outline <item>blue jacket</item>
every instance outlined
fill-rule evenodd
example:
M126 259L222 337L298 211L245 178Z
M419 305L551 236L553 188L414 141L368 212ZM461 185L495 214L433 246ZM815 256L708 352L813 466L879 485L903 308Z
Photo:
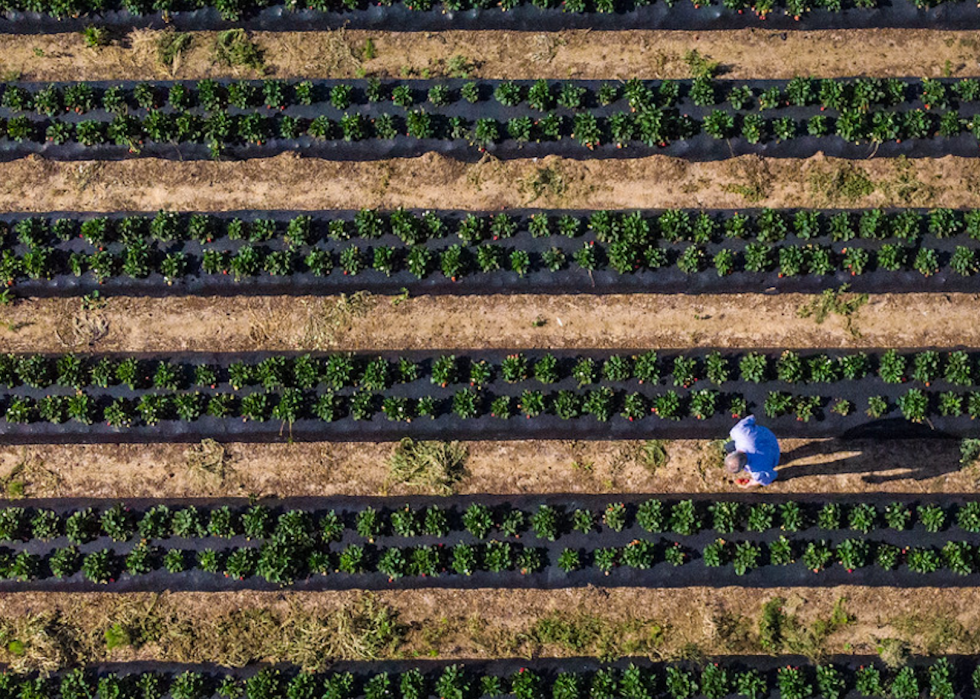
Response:
M778 442L772 431L763 426L756 425L754 414L739 421L730 431L730 438L734 442L735 450L745 453L747 457L747 464L746 469L754 479L763 485L768 485L777 478L776 468L780 458L780 450Z

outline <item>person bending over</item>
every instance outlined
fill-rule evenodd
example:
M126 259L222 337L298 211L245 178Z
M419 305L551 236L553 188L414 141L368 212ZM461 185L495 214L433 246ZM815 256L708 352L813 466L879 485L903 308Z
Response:
M734 477L734 483L743 488L759 487L771 484L777 477L776 468L780 458L780 449L778 441L772 431L763 426L757 425L754 415L750 415L737 423L730 432L730 441L723 445L727 454L724 461L726 471Z

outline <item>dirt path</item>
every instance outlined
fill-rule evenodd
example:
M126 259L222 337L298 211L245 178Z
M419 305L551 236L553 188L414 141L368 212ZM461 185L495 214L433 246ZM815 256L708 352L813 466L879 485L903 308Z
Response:
M66 497L107 499L264 496L268 497L390 495L424 492L387 482L391 443L229 444L225 444L225 476L216 476L193 466L186 446L169 444L0 447L0 485L31 497ZM643 458L641 441L468 442L465 474L456 487L457 493L670 493L725 492L735 490L720 470L711 442L690 440L666 441L667 464L651 467ZM958 442L898 441L782 440L784 456L779 479L766 493L862 493L867 492L934 493L967 493L976 491L978 475L974 469L960 470Z
M744 294L717 296L610 295L421 297L411 298L370 297L357 303L339 301L336 297L200 298L110 298L102 309L83 311L79 300L24 300L0 309L0 350L23 352L106 351L213 351L216 345L227 351L259 350L336 349L621 348L763 347L884 347L957 346L980 347L980 327L975 322L980 296L968 294L915 294L875 296L859 311L853 322L861 337L853 337L837 315L818 325L812 318L799 318L798 310L813 298L796 294L778 295Z
M433 153L414 158L369 162L331 162L285 154L277 157L236 162L137 160L110 162L55 162L34 156L0 164L0 207L12 211L93 210L153 210L314 209L374 207L493 209L522 206L569 208L623 208L690 207L733 208L748 206L797 207L931 206L980 207L980 158L838 160L820 155L805 159L764 160L751 155L724 161L695 163L664 156L619 160L565 160L557 158L500 161L486 155L479 163L465 163Z
M536 78L592 78L597 79L689 77L690 71L682 57L692 49L722 63L725 78L788 78L800 73L821 77L867 75L927 77L977 75L978 32L935 32L924 30L772 31L761 29L710 32L652 31L531 33L498 31L417 33L352 31L279 33L257 32L252 36L264 52L267 75L286 78L347 77L370 75L389 77L419 77L461 72L451 57L462 56L466 73L475 77L523 79ZM141 30L130 34L99 50L87 49L79 35L5 36L1 70L28 80L98 79L167 78L195 79L205 77L246 74L240 70L215 65L212 56L215 33L193 33L190 48L181 55L176 66L164 66L156 56L161 33ZM854 51L861 52L861 71L854 71ZM373 45L373 58L365 45L369 38Z
M333 658L467 658L646 655L658 659L761 653L758 630L761 605L775 597L783 598L782 642L776 652L800 653L813 657L834 653L874 654L880 645L906 647L914 653L974 653L980 648L974 630L980 622L980 590L921 589L911 596L905 589L842 587L826 589L689 588L674 590L623 588L618 589L419 591L360 593L228 593L96 594L78 595L17 593L0 596L0 633L24 643L24 655L12 656L6 643L0 650L0 662L13 662L15 670L43 667L50 669L72 662L154 660L235 666L262 661L295 663L321 669ZM115 624L134 642L107 652L104 632Z

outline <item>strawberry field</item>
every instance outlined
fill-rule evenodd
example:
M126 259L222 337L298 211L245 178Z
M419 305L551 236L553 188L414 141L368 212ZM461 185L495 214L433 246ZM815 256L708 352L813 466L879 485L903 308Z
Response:
M0 371L0 699L973 699L980 690L980 330L980 80L977 6L919 0L329 0L11 0L0 5ZM772 429L782 448L774 482L763 486L724 468L728 431L747 416Z
M220 434L248 440L272 438L288 426L290 439L399 439L403 436L434 437L445 431L475 439L502 439L525 433L529 437L710 437L728 421L759 413L786 435L905 437L911 430L933 437L968 436L980 411L976 374L980 369L976 352L926 350L912 354L892 349L873 353L729 352L683 353L648 351L641 354L501 352L471 355L406 353L400 356L329 355L213 356L160 359L129 357L10 355L0 356L0 381L8 386L0 396L5 411L2 429L8 439L20 441L145 441L166 433L170 439L193 440Z
M596 293L626 291L726 293L754 290L762 283L788 291L814 291L848 283L856 290L903 292L930 290L969 291L976 288L980 211L939 208L930 210L774 210L723 211L674 209L657 212L522 210L501 213L362 209L290 216L287 212L252 212L235 217L163 211L151 215L33 216L6 220L6 247L0 263L0 280L27 293L59 296L132 291L156 294L273 294L407 290L434 293L538 292L543 291Z
M9 158L36 152L63 159L115 158L140 155L170 158L264 157L289 150L320 158L363 159L404 156L434 150L466 159L487 151L506 158L561 154L570 157L637 157L657 151L690 159L721 159L751 152L777 157L804 157L819 151L852 159L872 154L914 156L975 155L980 118L975 114L980 85L976 79L908 81L896 78L816 79L798 75L789 81L746 83L700 77L690 81L644 81L634 78L616 83L571 81L394 81L296 82L279 80L220 82L208 78L195 83L75 84L7 84L0 100L5 120L4 155Z

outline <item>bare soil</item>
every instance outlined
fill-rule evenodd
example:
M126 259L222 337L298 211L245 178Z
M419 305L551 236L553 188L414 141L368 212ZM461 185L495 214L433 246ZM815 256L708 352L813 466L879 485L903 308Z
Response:
M783 641L777 651L804 654L814 659L833 653L874 654L881 643L903 645L915 653L974 653L980 648L975 631L980 620L980 591L969 589L921 589L911 596L903 589L851 587L823 589L692 588L680 589L466 590L389 591L366 595L359 593L273 593L49 594L15 593L0 597L0 634L24 643L25 655L13 657L5 644L0 650L0 662L12 662L17 670L79 662L150 660L233 665L262 661L289 662L320 668L336 658L468 658L644 655L659 659L763 653L758 634L760 611L766 600L783 598ZM137 643L106 652L104 632L116 623ZM393 620L397 631L377 633L385 645L367 642L364 638Z
M350 31L277 33L255 32L253 38L263 51L267 75L286 78L395 77L436 77L451 72L451 57L464 57L467 75L474 77L522 79L541 78L563 79L684 78L691 74L683 55L693 49L721 63L725 78L788 78L801 73L821 77L861 75L934 77L975 75L978 71L978 33L918 30L774 31L759 29L708 32L658 31L594 32L583 30L548 33L495 31L399 32ZM216 65L213 59L214 32L194 32L191 46L172 67L163 65L156 55L160 32L138 30L117 38L110 47L87 49L79 35L5 36L0 71L30 80L63 80L67 74L73 79L110 80L140 77L195 79L204 77L249 75L246 70ZM364 51L369 38L374 46L374 57ZM860 70L854 64L855 52L861 52Z
M78 299L26 299L0 309L0 350L23 352L104 351L140 352L286 350L323 349L362 350L520 348L642 348L753 347L980 347L980 328L975 322L980 296L972 294L903 294L873 296L852 320L859 337L853 336L839 316L831 316L821 324L797 314L813 298L798 294L680 295L579 295L446 296L394 297L370 296L355 306L336 297L110 298L102 309L84 310Z
M840 160L819 155L806 159L763 159L749 155L719 162L692 162L660 155L624 160L572 160L555 157L501 161L487 155L477 163L464 163L432 152L415 158L367 162L333 162L284 154L276 157L235 162L153 160L58 162L35 156L0 164L0 207L12 211L80 210L84 211L176 209L210 211L241 209L418 208L451 208L491 210L523 206L566 208L637 208L682 207L735 208L747 206L798 207L939 206L980 207L980 158Z
M210 497L306 497L397 495L429 492L389 481L388 460L394 446L389 443L224 444L226 458L223 476L196 469L185 445L159 443L147 445L91 445L0 447L0 486L33 498L101 498L108 499ZM454 489L458 494L617 493L667 494L735 491L734 487L720 468L715 443L681 439L664 443L669 460L658 468L645 462L639 441L539 441L468 442L465 473ZM862 493L866 492L925 493L976 493L978 473L975 468L961 468L958 443L944 441L782 440L784 456L778 479L765 493Z

